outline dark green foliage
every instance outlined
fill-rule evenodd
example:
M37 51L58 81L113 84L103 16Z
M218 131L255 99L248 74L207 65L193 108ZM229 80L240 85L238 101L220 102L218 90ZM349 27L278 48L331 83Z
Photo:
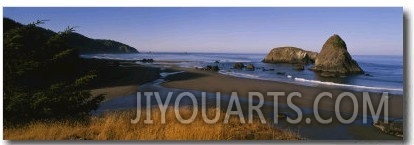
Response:
M76 33L71 33L71 39L69 40L73 47L79 48L80 52L80 53L84 54L101 53L139 53L136 49L125 44L110 40L92 39L86 37L80 34Z
M9 19L7 18L3 18L3 32L6 32L12 29L14 29L18 27L20 27L23 25L19 23L14 21L14 20Z
M69 117L76 118L86 115L91 111L97 108L99 104L103 99L103 95L95 96L91 96L90 92L86 89L87 84L96 77L95 72L82 66L84 60L80 59L78 49L72 46L69 41L74 29L69 27L64 32L56 33L36 26L44 21L38 21L28 25L17 25L9 21L7 23L8 30L4 32L3 36L4 68L4 99L4 120L8 123L23 123L34 120L45 119L61 119Z

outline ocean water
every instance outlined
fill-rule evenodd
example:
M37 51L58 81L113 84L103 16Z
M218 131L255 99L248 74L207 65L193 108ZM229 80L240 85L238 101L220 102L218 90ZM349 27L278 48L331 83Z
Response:
M155 60L155 62L148 65L162 65L167 63L171 64L172 63L182 67L192 68L199 67L204 67L208 65L218 65L220 69L219 73L232 76L246 78L284 82L310 86L319 86L349 89L358 91L381 92L388 92L394 94L403 94L403 56L369 55L352 55L353 59L357 61L360 66L368 75L355 75L343 76L335 78L325 78L321 77L315 72L308 70L312 65L312 64L306 66L304 71L293 70L291 64L276 64L262 63L261 61L265 56L267 54L249 54L227 53L142 53L138 54L93 54L83 55L80 57L89 58L108 59L131 60L149 59L150 58ZM253 71L233 69L234 62L241 62L245 64L252 64L257 68ZM264 72L263 68L269 70ZM220 63L215 63L217 61Z

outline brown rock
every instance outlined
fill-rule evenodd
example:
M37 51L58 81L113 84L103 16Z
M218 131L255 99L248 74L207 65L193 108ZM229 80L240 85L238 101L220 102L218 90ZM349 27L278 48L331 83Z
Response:
M252 64L248 64L246 67L246 69L250 71L254 71L255 70L255 66Z
M328 39L323 46L321 51L320 52L317 56L315 61L315 65L310 69L318 72L322 72L340 74L354 74L363 73L363 70L361 69L356 61L352 59L351 55L348 53L346 44L342 39L340 36L335 34Z
M199 69L202 70L208 71L212 71L216 72L220 70L218 66L214 66L208 65L206 67Z
M315 61L316 57L318 54L315 52L307 51L299 48L293 47L279 47L271 50L263 60L262 62L269 63L278 63L303 64L312 63Z
M305 68L303 64L297 64L293 66L293 69L296 70L301 71L305 69L303 68Z
M243 69L245 67L243 63L237 62L239 63L235 63L233 67L235 69Z

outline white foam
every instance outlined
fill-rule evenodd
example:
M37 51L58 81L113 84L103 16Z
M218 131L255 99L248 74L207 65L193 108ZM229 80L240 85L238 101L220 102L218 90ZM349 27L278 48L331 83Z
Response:
M162 77L166 77L170 75L179 74L177 73L182 73L185 71L180 71L178 72L173 72L169 73L165 72L160 73L161 78Z
M221 74L228 75L237 77L246 78L259 78L259 76L248 74L244 73L240 73L229 71L222 71L222 70L218 72Z
M251 60L241 59L222 59L218 61L221 62L243 62L247 63L252 62Z
M203 67L199 65L195 65L191 63L178 63L179 68L180 67L187 68L203 68Z
M195 68L200 69L204 67L200 66L187 66L187 68Z
M354 85L344 84L329 82L325 82L314 80L309 80L302 78L294 78L295 81L306 82L318 84L328 85L333 86L348 87L355 88L365 89L376 90L381 90L398 91L403 91L403 89L399 88L393 88L377 87L364 86L358 85Z

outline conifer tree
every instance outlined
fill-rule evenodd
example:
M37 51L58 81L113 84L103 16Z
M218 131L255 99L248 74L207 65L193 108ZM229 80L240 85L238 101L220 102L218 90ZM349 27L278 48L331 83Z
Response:
M103 95L91 96L90 92L86 88L87 84L96 77L94 71L89 70L82 66L83 60L79 57L78 50L70 46L68 42L70 35L75 29L69 26L65 31L57 33L45 30L37 26L45 21L38 21L27 25L16 26L3 32L4 72L4 119L6 122L19 123L27 122L32 120L55 119L61 119L71 117L81 117L86 115L97 107L104 97Z

